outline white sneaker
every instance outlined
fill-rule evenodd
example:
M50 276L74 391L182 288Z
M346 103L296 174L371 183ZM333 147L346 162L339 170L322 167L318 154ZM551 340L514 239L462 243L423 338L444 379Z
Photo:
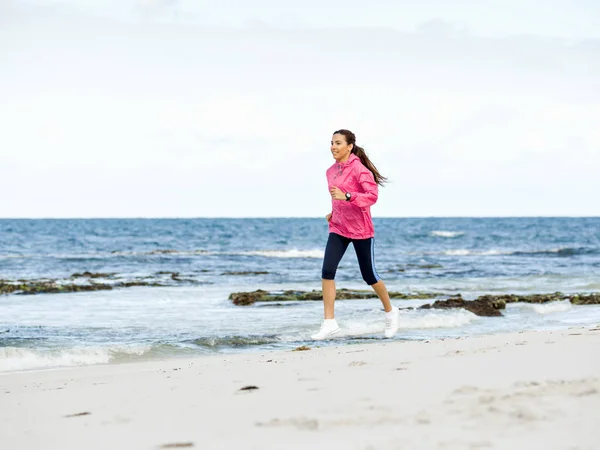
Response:
M322 323L319 331L311 336L311 339L316 340L323 340L328 338L334 335L340 331L340 329L335 319L325 319Z
M389 338L393 337L396 333L398 329L399 323L399 307L393 307L392 311L388 312L385 312L385 338Z

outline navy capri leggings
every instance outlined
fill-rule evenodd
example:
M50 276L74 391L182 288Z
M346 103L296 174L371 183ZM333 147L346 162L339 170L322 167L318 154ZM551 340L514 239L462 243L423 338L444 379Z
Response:
M364 280L368 285L372 285L381 280L375 269L374 258L374 238L362 239L352 239L344 237L335 233L330 233L326 247L322 270L322 279L334 280L338 266L350 243L354 245L361 273Z

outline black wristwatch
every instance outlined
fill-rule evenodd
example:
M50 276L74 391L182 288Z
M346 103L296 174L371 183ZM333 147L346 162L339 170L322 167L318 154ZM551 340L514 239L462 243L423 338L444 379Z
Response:
M347 192L345 193L346 201L350 201L352 196L350 192Z

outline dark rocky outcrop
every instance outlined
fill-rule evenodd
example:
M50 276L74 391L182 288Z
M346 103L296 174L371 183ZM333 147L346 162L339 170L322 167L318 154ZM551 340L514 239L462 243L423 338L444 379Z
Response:
M35 294L66 293L107 290L111 290L115 288L121 288L137 286L161 286L161 284L141 281L131 281L112 284L98 283L83 284L63 283L57 283L56 281L36 280L17 283L0 281L0 295L5 294L34 295Z
M600 293L566 295L559 292L554 293L544 294L517 295L513 294L493 295L483 295L474 300L465 300L459 295L450 298L446 300L439 300L431 304L424 305L420 307L421 309L438 308L463 308L468 310L479 316L501 316L500 310L505 308L507 303L513 303L518 302L539 304L554 301L561 301L568 300L572 303L578 305L585 305L600 304Z
M573 295L570 299L571 303L578 305L585 305L600 304L600 293L594 293L587 295Z
M114 289L112 285L102 284L88 284L84 285L72 284L59 284L53 281L30 281L32 282L18 283L10 283L0 282L0 294L24 294L63 293L87 291L108 290Z
M86 271L87 272L79 273L75 273L69 278L109 278L113 277L116 273L94 273Z
M322 300L322 291L316 290L308 292L291 290L280 292L270 292L261 290L250 292L245 292L233 293L228 297L237 305L248 305L258 302L295 301L317 301ZM342 300L355 299L370 299L377 296L373 291L362 291L358 290L338 289L336 295L336 299ZM439 295L437 294L421 293L407 294L396 292L389 292L390 298L397 299L414 299L433 298Z
M515 294L483 295L473 300L466 300L462 298L461 294L453 295L445 299L439 299L448 295L432 293L411 293L389 292L390 298L395 299L425 299L438 298L434 303L423 305L418 309L436 309L463 308L479 316L495 317L502 316L501 310L505 309L507 303L523 302L528 303L544 303L554 301L568 300L577 305L583 305L600 304L600 293L566 295L559 292L544 294L516 295ZM233 293L228 298L236 305L249 305L260 302L311 301L322 301L322 291L315 290L310 292L289 290L280 292L270 292L262 290ZM373 291L338 289L336 295L336 300L359 299L371 299L377 296Z
M419 309L428 309L433 308L437 309L462 308L467 310L479 316L502 316L502 313L498 310L504 309L506 304L503 300L493 299L487 299L465 300L459 295L445 300L438 300L431 304L427 304L420 307Z

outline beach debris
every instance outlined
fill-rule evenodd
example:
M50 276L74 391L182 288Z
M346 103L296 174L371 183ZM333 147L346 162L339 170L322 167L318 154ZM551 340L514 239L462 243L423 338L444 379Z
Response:
M257 422L255 426L262 427L273 427L290 426L298 429L305 430L316 430L319 428L319 424L318 420L309 418L301 417L296 417L298 418L282 419L276 418L271 420L268 422Z
M249 386L245 386L241 388L240 387L240 391L244 391L255 390L260 389L256 386L252 385L247 385Z
M311 348L307 346L303 345L303 346L298 347L292 350L293 351L304 351L311 350Z
M368 364L364 361L353 361L348 365L351 367L362 366Z
M80 417L83 416L91 415L91 412L89 412L85 411L87 412L83 412L67 415L63 416L66 418Z

